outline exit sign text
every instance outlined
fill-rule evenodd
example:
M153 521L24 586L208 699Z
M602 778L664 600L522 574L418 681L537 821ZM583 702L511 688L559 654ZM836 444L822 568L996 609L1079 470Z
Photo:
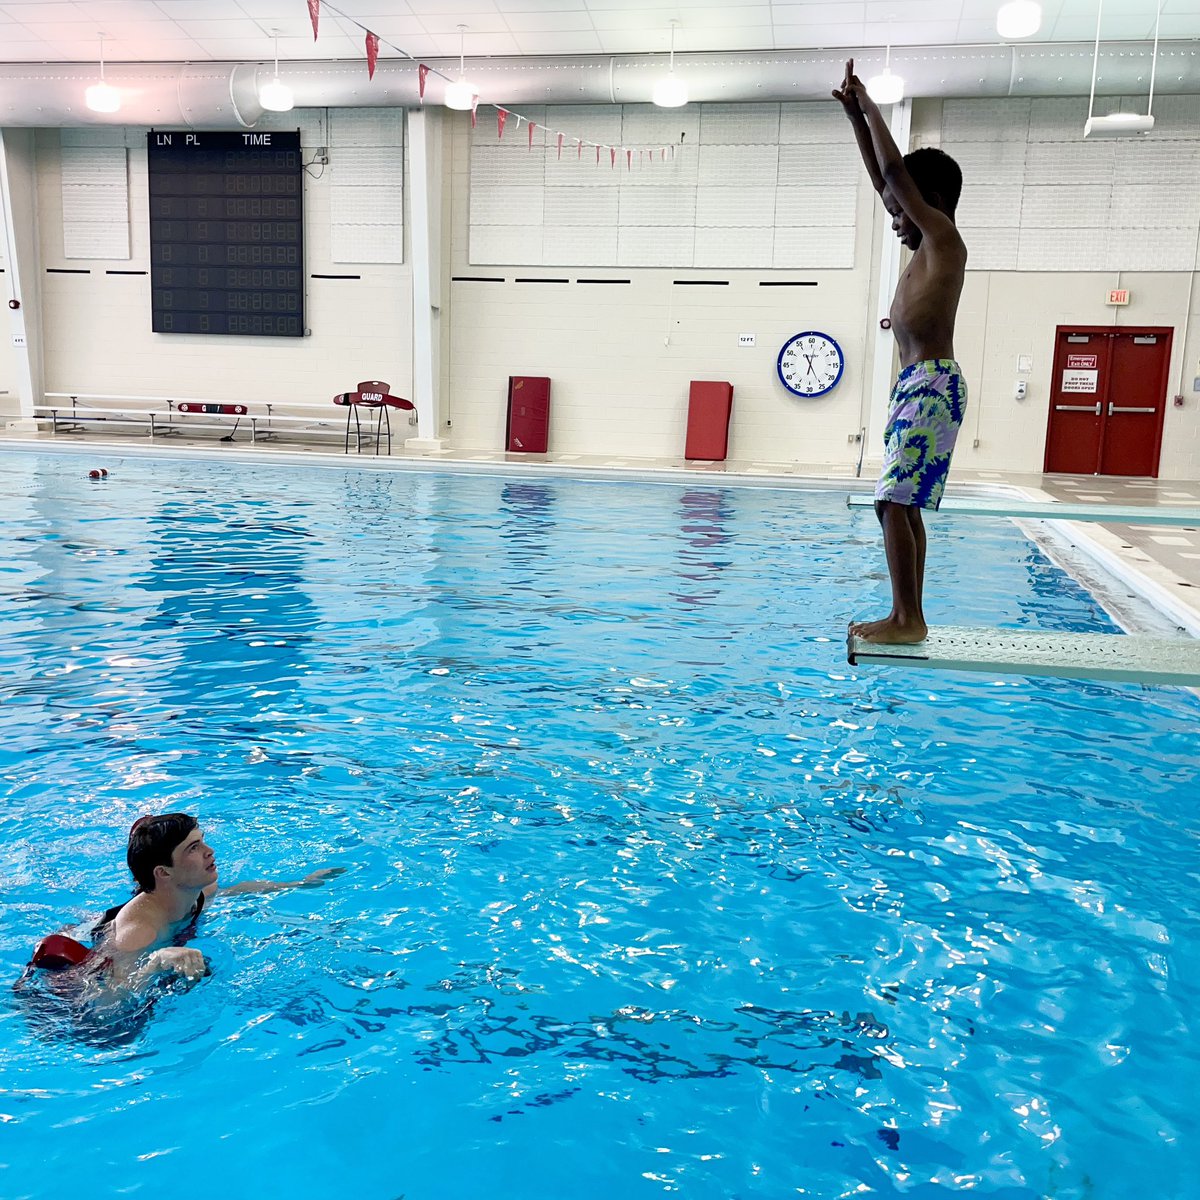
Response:
M1130 301L1130 293L1128 289L1109 289L1106 302L1110 306L1121 306L1128 305Z

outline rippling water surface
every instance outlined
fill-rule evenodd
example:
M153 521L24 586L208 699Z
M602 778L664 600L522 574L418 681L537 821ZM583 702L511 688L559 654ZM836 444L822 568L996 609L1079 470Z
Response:
M850 616L878 614L887 591L873 517L846 512L840 494L127 461L92 485L82 459L11 454L0 459L3 706L0 710L0 967L15 982L36 939L126 896L124 832L144 811L194 810L219 856L223 881L296 878L321 865L347 869L325 889L220 899L195 938L215 972L194 989L110 1024L5 990L0 1005L0 1194L7 1199L254 1196L390 1200L941 1196L961 1191L1006 1200L1195 1196L1200 1095L1196 698L1179 690L847 668L840 634ZM933 620L1057 629L1111 629L1098 605L1004 521L940 518L933 527L928 609Z

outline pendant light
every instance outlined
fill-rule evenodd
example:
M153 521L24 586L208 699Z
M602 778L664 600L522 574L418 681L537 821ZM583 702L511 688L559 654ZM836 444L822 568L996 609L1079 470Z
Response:
M1151 112L1152 107L1161 11L1161 0L1156 7L1156 23L1153 47L1147 113L1143 115L1135 113L1117 112L1098 117L1092 116L1097 75L1101 20L1103 0L1099 1L1091 89L1089 99L1088 117L1085 123L1084 137L1118 137L1149 133L1154 127L1154 118Z
M653 102L656 106L670 108L681 107L688 103L688 90L685 82L674 75L673 60L676 28L680 22L673 19L671 23L669 72L655 84L652 95Z
M259 102L265 110L276 112L288 112L294 107L293 90L280 80L278 60L278 32L273 30L274 44L274 78L259 88L258 93Z
M867 93L876 104L887 105L898 103L904 98L905 83L902 77L892 72L890 68L890 44L886 48L885 66L883 72L872 77L866 83Z
M1013 40L1031 37L1040 30L1043 15L1041 5L1034 0L1011 0L1001 6L997 13L996 26L998 35L1007 40Z
M477 90L465 80L465 33L467 26L460 23L457 27L460 34L460 71L458 80L450 83L445 87L444 102L447 108L459 111L470 111L474 108L478 94Z
M88 108L96 113L110 113L117 112L121 106L121 101L119 91L106 82L104 71L103 35L100 35L100 78L99 82L87 88L85 94L85 101Z

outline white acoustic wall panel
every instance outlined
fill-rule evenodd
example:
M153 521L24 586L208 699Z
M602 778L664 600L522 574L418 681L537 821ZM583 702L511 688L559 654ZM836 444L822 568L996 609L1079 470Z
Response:
M127 156L122 130L105 130L109 144L102 144L106 138L84 139L77 134L94 132L63 130L61 145L61 187L63 222L63 255L70 259L128 260L130 255L129 196Z
M800 103L749 105L691 105L677 112L648 106L532 108L523 114L536 123L531 147L527 127L510 116L502 139L493 120L481 120L471 136L469 261L476 265L686 267L853 267L856 197L863 177L855 144L840 110L830 104ZM781 228L804 231L780 240L773 235ZM542 223L540 245L529 230L534 222ZM556 132L566 131L560 157Z
M1017 267L1020 231L1018 227L998 228L991 226L974 227L960 222L959 228L969 253L968 268L974 270L1015 271Z
M330 184L331 260L338 263L402 263L404 259L404 128L402 111L381 109L337 109L330 111L328 139Z
M662 267L693 266L696 229L690 225L686 227L665 228L622 226L618 232L618 265L627 266L632 265Z
M738 187L710 187L699 191L695 211L695 223L700 226L772 228L776 222L777 193L775 188Z
M720 267L726 265L732 257L744 268L770 269L773 265L775 230L769 226L760 228L737 228L725 227L717 228L698 226L695 231L694 267Z
M968 270L1076 271L1103 270L1185 271L1194 269L1200 214L1200 96L1166 97L1157 105L1155 130L1148 136L1099 140L1082 138L1088 102L1080 98L946 101L943 106L943 146L963 167L965 185L957 216L969 251ZM1103 98L1094 111L1145 111L1146 97Z
M780 139L780 104L707 104L700 106L700 142L704 145L758 145L778 146Z

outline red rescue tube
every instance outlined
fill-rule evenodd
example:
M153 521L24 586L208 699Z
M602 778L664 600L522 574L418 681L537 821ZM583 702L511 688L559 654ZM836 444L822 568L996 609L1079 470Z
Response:
M65 934L53 934L42 939L35 948L30 962L32 966L53 971L59 971L83 964L94 952L88 947Z

